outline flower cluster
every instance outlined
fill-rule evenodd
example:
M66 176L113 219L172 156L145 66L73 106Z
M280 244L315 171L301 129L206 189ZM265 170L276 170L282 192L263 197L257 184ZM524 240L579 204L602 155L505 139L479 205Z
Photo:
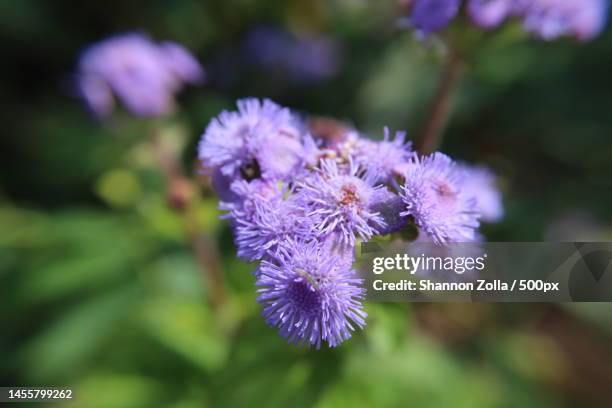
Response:
M365 138L355 130L346 129L341 136L330 139L312 136L302 118L269 100L244 99L237 102L237 111L223 112L208 124L199 145L199 158L221 199L221 206L231 223L239 257L249 261L261 261L255 272L256 282L264 316L269 324L278 327L280 334L292 342L309 344L319 347L324 341L332 348L350 337L353 330L365 326L365 315L362 304L365 291L353 267L356 244L379 236L401 231L410 224L420 231L420 239L442 245L451 242L467 242L480 239L477 229L481 220L498 220L502 215L501 197L495 186L495 178L487 168L457 164L442 152L423 157L412 151L402 131L393 136L385 129L383 139L376 141Z
M599 34L605 25L608 5L606 0L465 0L465 5L467 13L473 23L482 28L489 29L497 27L509 18L517 18L525 31L543 40L552 40L563 36L573 37L582 41L590 40ZM459 14L462 4L462 0L410 0L411 9L409 23L423 35L442 30Z
M203 70L195 58L182 46L173 42L154 43L148 36L138 33L130 33L112 37L94 45L85 50L79 61L76 81L79 92L92 111L98 116L107 116L112 110L114 103L113 93L131 113L140 116L157 116L171 113L174 107L174 96L186 83L193 84L199 83L203 78Z

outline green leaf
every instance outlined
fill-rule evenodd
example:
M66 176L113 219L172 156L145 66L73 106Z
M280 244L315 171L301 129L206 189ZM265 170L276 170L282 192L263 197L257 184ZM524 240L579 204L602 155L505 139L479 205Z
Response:
M72 372L85 363L97 352L129 311L135 299L134 289L130 287L124 287L89 300L77 305L66 313L58 320L53 322L44 330L33 339L24 345L21 358L29 377L43 383L55 382L57 376L64 376Z
M210 311L201 300L159 298L150 300L144 304L141 321L147 333L162 344L195 365L206 371L211 371L217 369L223 365L228 355L227 341L215 323L213 316Z
M147 408L160 405L160 399L163 395L163 389L157 381L143 376L126 374L112 373L97 373L80 380L74 387L74 401L66 404L62 407L87 408Z

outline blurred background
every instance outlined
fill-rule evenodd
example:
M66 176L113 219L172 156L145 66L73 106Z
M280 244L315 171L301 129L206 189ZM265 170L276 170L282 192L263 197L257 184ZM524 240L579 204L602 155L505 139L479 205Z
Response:
M181 157L185 173L195 175L196 144L204 127L221 109L232 108L236 98L248 96L267 97L301 112L339 118L380 139L384 125L414 136L422 123L441 68L435 44L417 42L409 31L395 28L400 11L395 1L332 0L130 1L107 0L103 2L0 0L0 41L4 55L0 83L2 95L0 153L0 386L70 386L77 399L69 407L141 407L344 406L509 407L610 406L612 402L612 306L605 304L366 304L368 327L337 349L310 350L289 345L264 323L255 300L253 266L237 261L227 222L218 219L217 200L204 183L189 221L168 203L163 178L146 137L147 123L119 111L105 125L91 116L74 95L72 75L80 52L89 44L119 32L141 28L157 39L175 40L194 52L207 70L207 83L179 95L180 112L163 122L164 139ZM483 229L489 241L610 241L612 218L612 31L585 45L566 40L548 43L530 40L510 25L471 47L441 150L460 160L489 164L499 175L507 214L501 222ZM221 306L211 307L212 290L190 247L190 226L195 219L210 256L216 256L225 294ZM470 27L465 38L477 37Z

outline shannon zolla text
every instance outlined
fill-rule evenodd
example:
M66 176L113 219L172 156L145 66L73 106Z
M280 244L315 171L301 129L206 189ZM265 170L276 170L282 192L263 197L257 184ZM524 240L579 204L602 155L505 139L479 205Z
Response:
M413 281L406 279L394 282L385 282L382 280L373 280L373 289L377 291L464 291L512 291L514 287L503 281L497 280L488 281L483 279L476 280L475 282L439 282L426 279L418 281Z

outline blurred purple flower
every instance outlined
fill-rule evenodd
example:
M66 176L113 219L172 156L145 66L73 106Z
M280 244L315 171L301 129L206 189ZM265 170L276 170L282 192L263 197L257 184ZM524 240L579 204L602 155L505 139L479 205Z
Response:
M278 253L273 261L263 260L256 271L258 291L259 295L257 300L263 307L263 315L271 326L279 327L279 333L293 343L312 345L319 349L322 342L327 342L329 347L334 347L350 338L355 327L364 328L366 314L363 310L361 302L366 292L361 286L363 280L358 278L354 270L346 267L314 241L307 243L290 240L280 247Z
M184 82L187 83L199 83L203 78L203 73L202 68L196 59L182 46L173 42L162 42L160 46L166 57L166 61L165 62L174 75Z
M580 40L588 40L594 38L604 27L607 17L608 4L606 0L469 0L468 7L468 12L475 23L484 28L492 28L497 26L510 16L516 16L521 20L525 30L544 40L552 40L564 36L574 37Z
M599 34L605 25L607 18L608 4L607 0L466 0L466 10L474 24L486 29L496 28L509 17L516 17L523 23L524 30L544 40L551 40L565 36L574 37L580 40L585 41L593 38ZM411 26L415 28L420 35L425 35L442 30L455 18L461 6L461 0L412 0L409 4L411 8L411 13L407 20Z
M324 236L334 233L338 233L340 242L349 247L354 247L356 236L367 242L378 230L385 227L384 221L380 214L371 210L371 206L384 198L384 186L376 184L376 176L371 173L365 173L356 165L351 162L346 166L341 167L334 160L324 159L321 163L321 167L309 177L298 183L296 201L305 208L308 216L317 217L315 228L320 236Z
M270 27L260 27L248 33L246 41L246 53L249 61L265 69L285 71L293 80L309 82L328 78L337 72L342 59L342 53L339 44L332 39L324 36L298 37L282 29Z
M252 97L237 101L238 111L224 111L210 122L201 139L198 149L199 158L206 169L214 171L219 170L220 174L235 179L243 179L249 181L262 178L269 181L284 180L302 163L303 150L298 121L288 109L282 107L267 99L261 101Z
M447 26L455 17L459 11L461 0L414 0L409 21L412 26L422 35L427 35L441 30Z
M479 225L477 208L475 199L462 191L461 174L456 167L454 162L447 156L441 153L435 153L420 159L416 157L412 166L407 167L404 177L405 181L402 187L401 196L406 206L406 210L400 215L413 217L416 225L431 237L436 244L443 244L447 242L466 242L475 240L475 230Z
M102 117L110 114L113 107L113 94L134 114L140 116L158 116L170 113L174 107L174 96L186 83L195 84L201 82L204 74L200 65L191 54L180 45L170 42L157 44L144 34L130 33L112 37L91 46L83 52L78 64L77 85L80 93L92 111L97 115Z
M482 166L471 166L462 163L458 165L458 169L461 173L461 183L464 194L475 197L476 203L476 209L481 215L481 220L489 222L495 222L500 220L504 214L501 191L496 187L496 176L489 168Z
M582 41L590 40L599 34L604 27L607 19L608 4L606 0L534 0L530 1L524 0L520 12L525 30L544 40L552 40L564 36L570 36Z
M508 17L517 11L517 6L524 0L469 0L467 4L467 11L472 21L477 25L483 28L493 28L499 25Z

